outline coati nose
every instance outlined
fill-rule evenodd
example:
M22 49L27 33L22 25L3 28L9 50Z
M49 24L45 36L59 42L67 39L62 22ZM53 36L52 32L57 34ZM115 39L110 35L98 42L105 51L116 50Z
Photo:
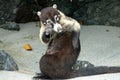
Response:
M45 34L46 38L50 38L50 33L46 32Z
M50 38L52 33L52 27L51 26L47 26L45 30L44 34L46 38Z
M62 32L62 27L61 26L57 28L58 32L58 33Z
M46 32L44 32L42 36L42 39L44 43L48 43L50 40L50 33Z

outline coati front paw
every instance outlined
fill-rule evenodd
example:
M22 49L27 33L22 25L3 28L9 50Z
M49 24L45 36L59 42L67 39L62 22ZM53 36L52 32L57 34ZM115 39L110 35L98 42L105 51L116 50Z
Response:
M62 26L60 24L56 23L54 24L54 28L53 28L55 32L59 33L62 32Z
M39 80L50 79L50 78L40 73L36 73L32 80Z

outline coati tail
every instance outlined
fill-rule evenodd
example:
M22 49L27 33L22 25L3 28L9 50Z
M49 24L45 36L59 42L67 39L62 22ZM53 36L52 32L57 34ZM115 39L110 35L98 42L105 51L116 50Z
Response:
M72 71L70 76L74 75L73 76L75 77L86 76L94 75L103 74L112 73L116 73L120 72L120 67L104 67L100 66L102 67L98 67L86 68L80 68L79 70L73 71Z

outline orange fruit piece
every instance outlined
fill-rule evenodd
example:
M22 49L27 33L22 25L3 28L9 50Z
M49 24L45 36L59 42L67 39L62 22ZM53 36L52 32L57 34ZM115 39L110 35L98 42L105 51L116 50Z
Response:
M32 46L31 48L30 44L25 44L24 47L24 49L28 51L32 50Z

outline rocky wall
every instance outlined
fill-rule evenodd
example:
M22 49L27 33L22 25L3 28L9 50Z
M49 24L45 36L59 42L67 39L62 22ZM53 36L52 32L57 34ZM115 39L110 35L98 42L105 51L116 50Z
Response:
M65 13L66 15L74 18L78 20L78 21L82 21L84 25L107 25L116 26L120 26L120 0L0 0L0 24L1 24L7 21L14 21L18 23L24 23L28 22L35 21L39 20L36 14L37 11L40 10L45 7L50 6L54 4L57 4L59 9Z

